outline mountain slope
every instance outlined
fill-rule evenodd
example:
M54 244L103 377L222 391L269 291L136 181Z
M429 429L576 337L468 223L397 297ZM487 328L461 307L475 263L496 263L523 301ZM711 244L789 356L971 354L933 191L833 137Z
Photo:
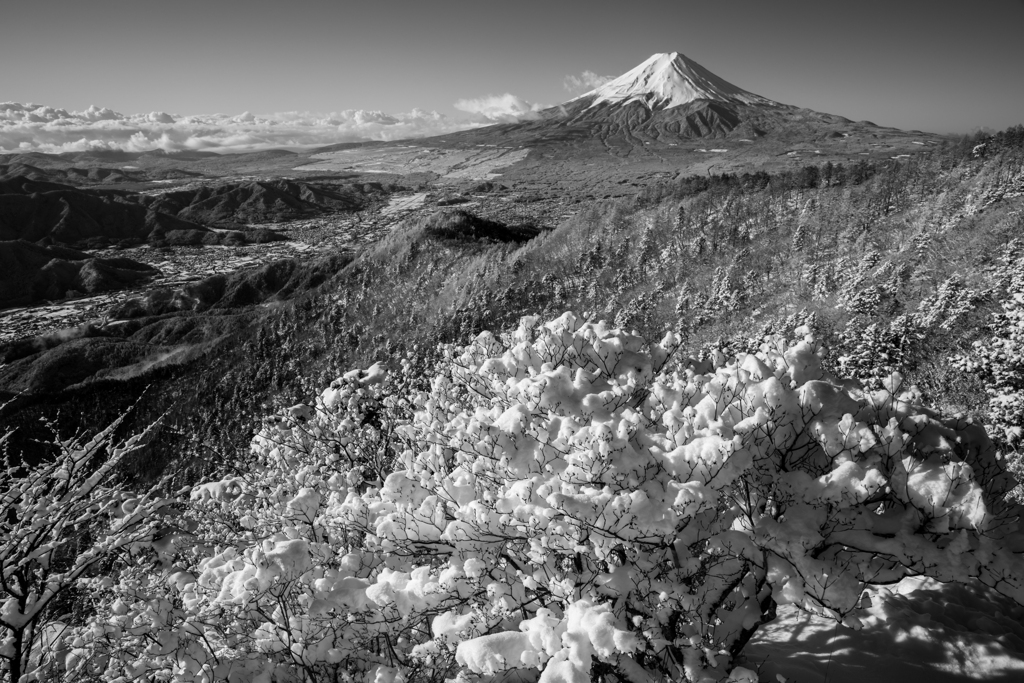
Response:
M938 143L941 137L925 133L902 131L782 103L744 90L676 51L653 56L616 79L563 104L540 111L534 118L516 123L496 125L413 142L420 146L517 146L533 148L546 158L597 158L608 155L631 160L655 158L674 167L696 165L691 172L707 171L698 155L729 152L738 157L712 161L717 172L743 167L787 168L793 164L785 156L814 155L817 161L849 162L859 156L883 158L921 151L920 145Z
M621 76L571 101L587 103L590 108L606 102L621 105L636 101L653 110L674 108L700 100L707 100L745 105L770 106L782 106L776 102L744 90L726 81L678 52L654 54L644 62Z
M850 125L850 119L783 104L747 91L724 80L696 62L677 52L655 55L621 76L558 107L545 110L539 120L521 124L524 130L536 131L553 126L564 128L583 127L599 137L626 136L649 138L644 142L733 136L739 138L756 138L797 123L804 129Z
M216 237L215 233L202 226L150 210L134 201L135 197L128 193L108 191L85 191L63 184L36 181L20 176L0 181L0 241L24 240L41 244L58 244L86 248L104 246L114 243L139 243L161 239L169 233L188 235L191 241L196 242L207 236Z
M26 305L45 299L62 299L70 292L91 294L126 288L158 274L157 269L127 258L96 258L78 251L54 246L43 246L22 240L12 241L0 241L0 309L13 306Z
M366 201L366 192L353 186L341 188L316 186L305 183L286 180L275 180L225 184L174 191L143 199L143 203L153 210L193 222L228 227L249 223L274 222L299 219L331 212L359 210ZM376 188L369 188L372 193Z

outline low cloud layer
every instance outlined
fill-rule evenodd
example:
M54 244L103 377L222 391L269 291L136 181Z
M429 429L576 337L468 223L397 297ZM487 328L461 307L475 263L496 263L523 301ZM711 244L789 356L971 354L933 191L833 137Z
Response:
M545 106L529 102L509 93L499 95L490 95L479 98L467 99L462 99L454 103L454 107L462 111L475 115L485 117L488 121L499 122L513 122L526 119L536 118L537 114Z
M0 151L53 153L110 150L137 152L161 149L165 151L202 150L232 152L279 148L303 149L338 143L372 140L393 140L437 135L532 116L537 107L513 95L507 95L461 100L455 106L471 115L467 118L452 118L438 112L415 109L407 113L393 115L378 111L352 110L323 114L296 111L257 116L247 112L235 116L220 114L196 116L181 116L160 112L127 115L105 108L92 106L80 112L34 104L0 103Z
M563 83L563 87L569 92L574 95L579 95L597 88L612 80L614 76L602 76L591 71L587 70L578 76L574 75L569 75L564 78Z

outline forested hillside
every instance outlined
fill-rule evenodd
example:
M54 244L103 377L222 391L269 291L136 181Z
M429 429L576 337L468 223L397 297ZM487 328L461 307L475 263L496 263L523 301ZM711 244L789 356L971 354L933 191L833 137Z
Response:
M1024 540L1015 485L1024 416L1024 127L881 165L807 167L799 173L688 178L646 188L635 200L590 204L559 226L512 224L460 209L417 215L365 252L306 263L287 262L129 301L110 313L115 324L7 346L0 373L9 394L0 435L11 464L0 476L1 653L6 680L191 681L540 681L758 681L743 648L787 604L859 629L867 602L890 599L875 588L919 576L985 587L991 599L1024 602Z
M697 356L748 349L766 333L809 323L830 350L825 366L871 384L898 369L931 401L950 413L963 412L988 421L990 371L967 371L974 342L991 337L995 314L1012 299L1024 203L1022 132L1018 127L985 139L967 139L931 154L881 165L808 167L796 174L693 177L648 187L633 200L592 203L554 230L508 225L452 209L416 217L356 258L290 266L285 271L302 284L279 292L257 278L232 295L173 312L198 294L169 292L163 300L176 304L123 306L114 314L132 316L122 327L7 347L0 380L8 394L24 394L6 412L25 438L46 436L36 419L62 408L67 430L109 422L138 400L132 424L137 429L170 410L155 459L205 471L244 448L260 417L276 405L291 405L347 370L380 361L393 364L411 351L429 361L436 343L466 341L481 330L504 330L529 313L551 317L567 309L652 336L671 328L681 333L688 353ZM108 345L121 338L138 348L119 361L106 356L97 375L85 370L73 386L40 384L51 394L34 397L32 388L92 351L88 339ZM225 285L212 282L196 291L221 291Z

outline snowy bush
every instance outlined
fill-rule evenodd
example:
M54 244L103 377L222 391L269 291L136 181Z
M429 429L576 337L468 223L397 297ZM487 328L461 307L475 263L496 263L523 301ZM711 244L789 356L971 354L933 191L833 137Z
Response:
M708 681L757 679L735 661L752 634L787 602L856 627L864 586L922 574L944 581L980 581L1024 602L1015 511L1000 501L1012 481L1002 472L983 429L963 421L939 419L893 376L876 393L830 376L821 369L822 350L804 327L795 343L774 338L753 354L717 355L713 367L682 366L673 358L680 339L672 332L657 343L567 314L545 324L526 318L512 335L482 334L466 348L452 350L428 390L409 397L408 373L385 377L379 367L346 376L321 395L314 406L298 406L255 437L251 471L195 488L192 497L193 528L160 571L139 568L108 579L96 594L105 600L92 624L76 637L70 657L105 680L244 681L346 681L537 680L543 683L584 683L595 679ZM92 635L114 631L117 641Z
M1018 259L1008 270L1007 296L1002 305L1002 312L994 315L990 326L993 333L989 339L975 342L973 354L956 359L965 370L979 373L986 381L991 398L989 404L989 416L998 435L1011 446L1018 447L1024 440L1024 346L1024 265Z
M144 433L118 444L112 439L119 420L85 443L75 439L55 443L59 454L34 466L6 461L0 476L0 662L6 681L49 680L65 667L56 643L66 630L54 608L78 589L79 581L121 559L134 564L130 554L149 547L158 528L158 515L175 500L161 496L156 488L141 495L117 489L116 474L120 465L150 434Z
M922 299L914 312L893 317L887 320L874 317L885 294L885 289L879 286L866 288L851 298L846 309L858 314L850 318L838 335L837 344L844 352L837 360L840 373L877 389L891 373L911 370L920 360L928 355L928 346L943 334L954 332L963 322L986 298L986 294L966 287L962 279L957 274L942 282L934 293Z
M1010 469L1016 474L1024 473L1024 465L1021 461L1019 453L1024 442L1024 264L1020 259L1022 245L1015 241L1007 249L1008 254L1003 263L995 272L1004 279L1006 298L1002 304L1002 311L993 315L990 325L992 334L988 339L976 341L972 353L954 358L953 362L963 370L976 373L984 380L990 397L987 417L998 441L1014 454L1010 459ZM1024 497L1018 488L1016 497Z
M403 441L396 429L411 406L401 397L409 391L414 369L406 362L403 374L385 379L380 366L350 373L321 393L314 406L298 405L269 420L252 442L252 461L240 463L236 475L194 487L185 521L189 532L179 534L158 565L127 567L121 574L93 580L89 587L100 606L94 619L74 636L70 651L72 678L90 676L106 680L134 680L147 677L179 681L333 680L345 671L338 663L375 657L360 649L391 633L389 623L380 618L366 594L369 585L364 576L381 569L378 560L362 552L368 527L353 502L375 495L393 469Z
M837 359L840 371L847 376L856 378L865 384L876 388L881 387L886 378L907 368L910 363L916 344L924 337L922 329L912 317L901 315L886 323L865 323L864 317L857 317L850 320L838 336L838 344L847 351Z

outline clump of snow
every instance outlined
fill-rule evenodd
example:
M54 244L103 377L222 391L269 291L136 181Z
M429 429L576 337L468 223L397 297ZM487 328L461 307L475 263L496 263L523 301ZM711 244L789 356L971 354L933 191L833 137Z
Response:
M593 658L608 662L617 660L618 655L631 653L640 646L639 640L634 634L619 627L618 620L607 603L594 605L590 600L580 600L571 604L564 620L557 620L549 609L538 610L537 617L520 623L520 632L507 631L485 635L460 643L456 652L456 661L475 673L489 675L512 668L535 666L544 670L539 681L546 683L561 681L589 681Z
M192 490L190 496L193 501L203 502L216 501L231 501L243 494L243 481L239 478L235 477L217 481L205 483L195 486Z
M530 639L527 633L506 631L482 636L459 644L456 653L456 662L476 673L491 675L501 671L522 666L527 653L530 649Z

